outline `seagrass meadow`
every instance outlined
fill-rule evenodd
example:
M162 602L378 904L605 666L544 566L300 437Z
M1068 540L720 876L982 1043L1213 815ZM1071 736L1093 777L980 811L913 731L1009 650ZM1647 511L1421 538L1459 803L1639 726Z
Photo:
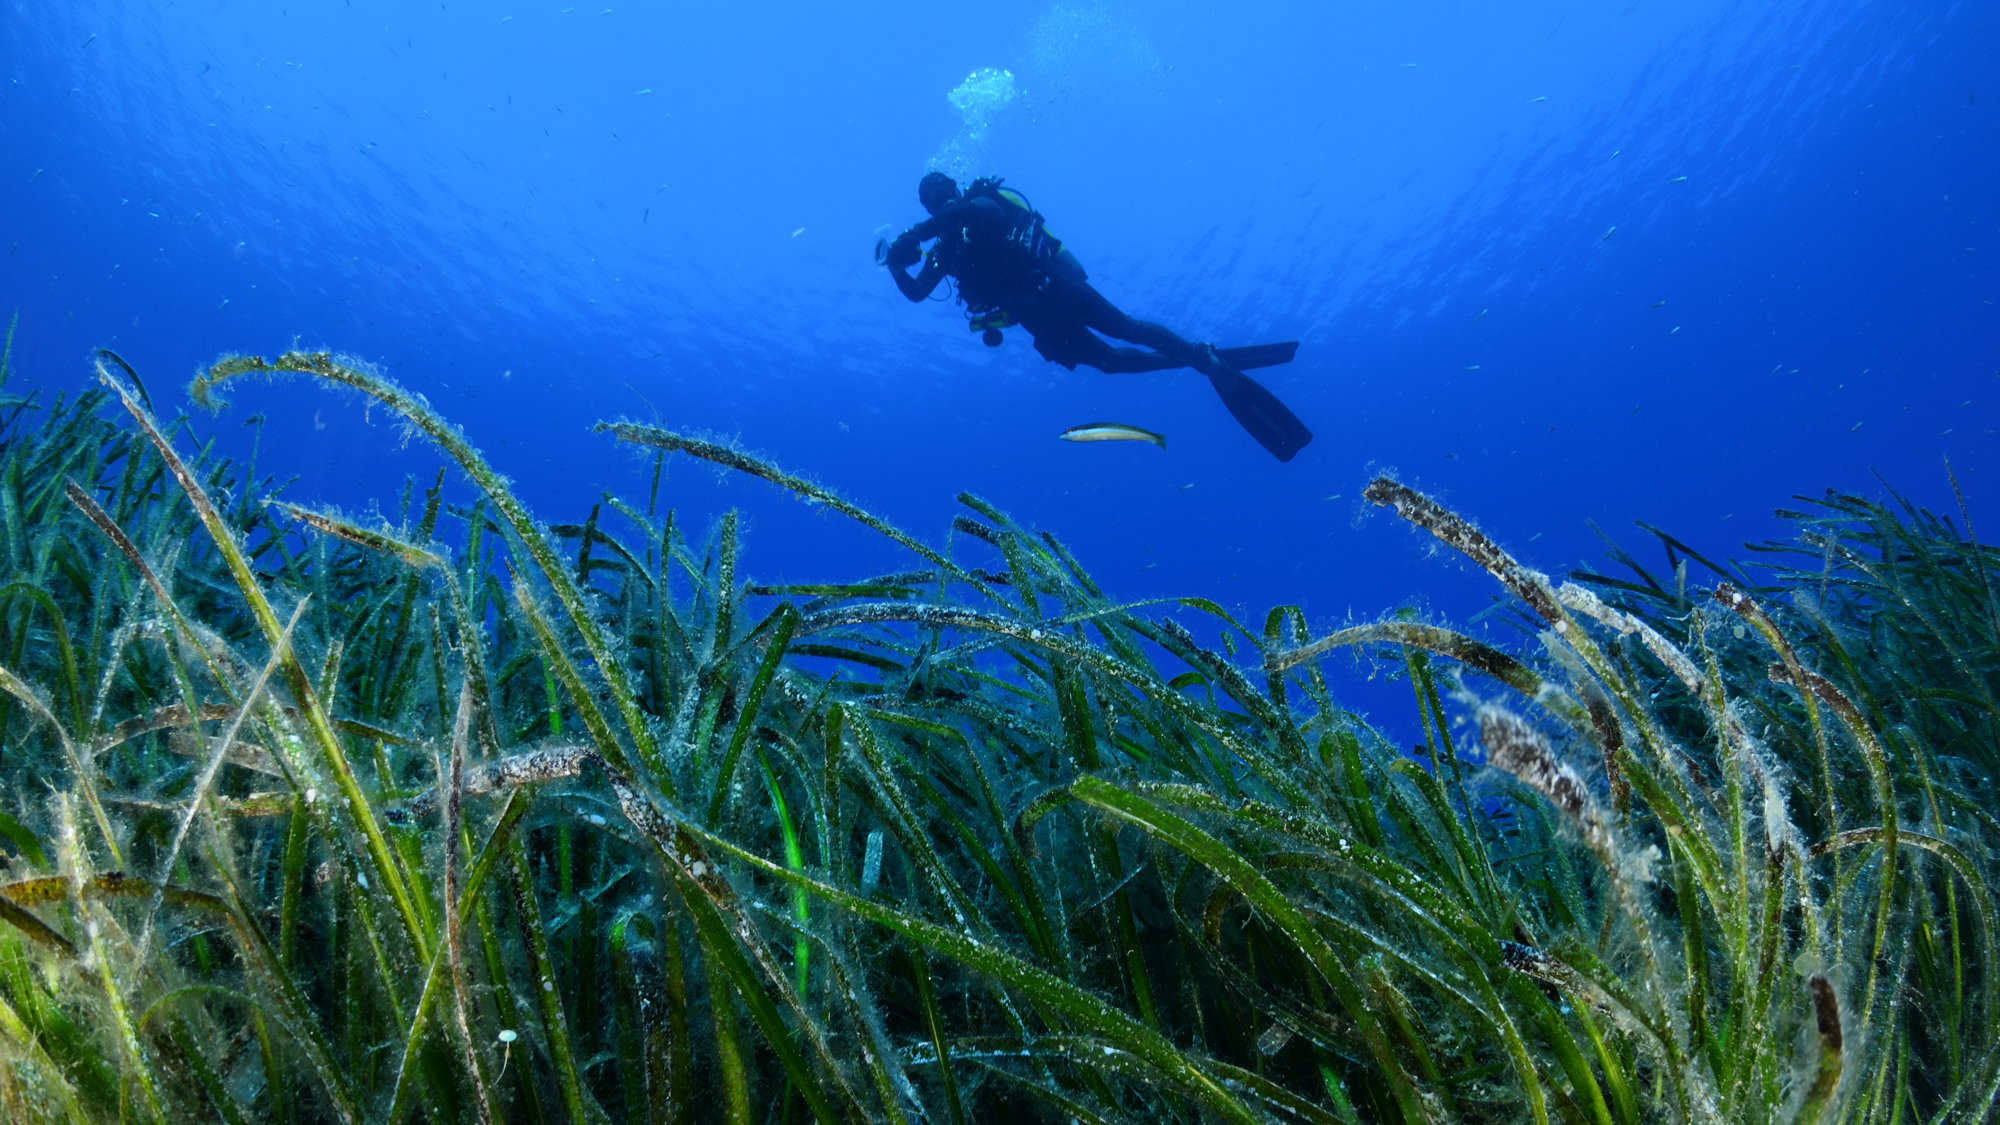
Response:
M2000 562L1959 520L1829 493L1750 569L1711 562L1662 533L1666 564L1550 579L1426 496L1385 477L1365 494L1492 573L1520 630L1504 649L1407 612L1321 634L1292 606L1243 622L1206 600L1131 606L1106 597L1060 543L971 496L938 547L743 452L633 423L599 429L655 453L646 496L603 499L573 524L539 524L462 434L384 376L324 353L224 358L189 389L210 408L234 380L278 374L372 396L458 467L370 520L314 509L158 416L137 374L106 351L88 393L0 403L0 772L0 1111L18 1122L1370 1122L1965 1122L1990 1120L2000 1073L1993 780L2000 763ZM909 570L835 585L768 587L740 582L735 517L698 531L677 524L656 467L674 454L712 461L861 522L908 550ZM1339 677L1361 667L1406 682L1420 745L1396 745L1338 703Z

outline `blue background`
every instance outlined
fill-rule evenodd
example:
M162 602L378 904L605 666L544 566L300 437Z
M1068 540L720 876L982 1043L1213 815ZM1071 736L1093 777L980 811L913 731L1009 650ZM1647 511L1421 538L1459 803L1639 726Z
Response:
M604 488L643 500L650 458L586 431L593 420L625 416L733 438L938 543L965 488L1065 537L1114 595L1203 595L1252 612L1295 601L1321 626L1421 599L1460 621L1487 603L1492 586L1357 500L1370 473L1391 468L1475 518L1527 561L1555 573L1602 555L1587 519L1656 560L1629 520L1642 517L1719 556L1782 530L1770 510L1829 486L1881 495L1873 470L1926 504L1952 507L1941 458L1949 455L1989 538L2000 538L2000 129L2000 7L1879 0L1462 3L679 4L334 0L9 3L0 33L0 313L19 309L18 376L50 390L83 386L94 344L126 355L170 413L194 370L227 350L270 354L298 342L375 360L463 426L546 520L579 520ZM948 304L908 305L870 260L876 232L916 221L915 180L953 142L1030 196L1115 303L1200 340L1303 340L1298 362L1258 373L1318 434L1293 464L1278 464L1246 438L1194 372L1115 377L1043 364L1018 332L988 351ZM238 387L233 410L195 425L240 453L253 412L268 416L263 465L300 478L292 496L362 509L440 462L358 398L298 383ZM697 521L734 504L747 514L747 572L762 580L840 581L908 561L845 521L680 459L661 498ZM948 92L984 66L1010 70L1020 96L969 137ZM1170 446L1063 444L1059 430L1104 419L1165 432Z

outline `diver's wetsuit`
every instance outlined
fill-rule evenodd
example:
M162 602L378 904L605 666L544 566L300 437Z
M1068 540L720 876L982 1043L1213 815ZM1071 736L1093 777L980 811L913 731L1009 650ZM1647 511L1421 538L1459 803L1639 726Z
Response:
M913 303L927 299L947 274L957 279L962 298L971 306L1004 308L1033 337L1036 350L1045 358L1072 370L1081 363L1108 373L1134 373L1201 365L1194 346L1163 326L1129 317L1090 285L1082 265L1064 249L1044 274L1015 274L1004 254L991 252L1016 226L1005 205L988 196L955 200L898 239L937 243L914 279L899 267L889 270L900 291ZM1091 331L1152 349L1114 348Z

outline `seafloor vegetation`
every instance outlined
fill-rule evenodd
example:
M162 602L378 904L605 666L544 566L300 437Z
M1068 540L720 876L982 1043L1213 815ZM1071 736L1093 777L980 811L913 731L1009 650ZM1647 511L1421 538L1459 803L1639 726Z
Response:
M1241 624L1209 601L1123 606L1104 595L1061 544L970 496L940 550L741 452L627 422L601 429L657 453L644 502L607 496L575 525L538 525L460 433L379 375L319 353L223 360L192 386L205 405L236 378L285 371L373 396L465 474L408 490L388 519L315 512L154 412L136 373L102 352L99 388L71 398L7 395L0 421L0 809L0 1107L10 1121L553 1122L1002 1121L1930 1122L1987 1120L2000 1070L1993 783L2000 756L1998 557L1932 513L1828 494L1755 574L1712 564L1664 534L1667 567L1554 583L1421 494L1385 478L1366 493L1494 573L1523 629L1512 654L1407 613L1315 637L1291 606ZM909 550L911 570L822 587L745 585L734 516L695 534L660 505L658 464L678 452L751 474L865 524ZM1423 741L1411 752L1341 707L1322 664L1404 680Z

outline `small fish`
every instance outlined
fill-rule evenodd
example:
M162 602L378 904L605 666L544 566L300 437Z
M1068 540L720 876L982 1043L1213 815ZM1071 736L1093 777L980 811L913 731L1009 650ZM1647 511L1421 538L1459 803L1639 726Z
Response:
M1622 150L1613 150L1615 151L1611 154L1611 158L1617 158L1621 154Z
M1143 573L1157 567L1158 563L1148 563L1140 568L1140 572Z
M1185 491L1193 488L1195 485L1193 482L1179 486L1178 491Z
M1661 300L1648 307L1651 309L1657 309L1666 305L1668 301Z
M792 238L796 238L805 232L806 228L804 227L799 227L791 235Z
M1537 532L1529 537L1528 541L1532 542L1541 538L1543 533Z
M1676 334L1681 330L1681 326L1677 326L1671 329L1669 334L1670 336Z
M634 95L649 95L653 93L652 88L643 88L636 91Z
M1615 231L1616 227L1614 226L1607 230L1601 238L1600 241L1606 241Z
M1333 494L1324 498L1325 500L1330 501L1341 499L1341 494Z
M1687 182L1688 178L1687 176L1681 176L1670 179L1669 183L1676 183Z
M1862 422L1858 422L1850 429L1850 433L1858 431L1864 423Z
M1475 321L1482 318L1487 315L1490 309L1484 309L1474 317Z
M1150 442L1165 450L1167 438L1163 435L1125 424L1100 422L1081 425L1065 430L1058 436L1063 440L1077 442L1133 441Z
M1529 105L1530 104L1546 101L1546 96L1539 96L1529 100Z
M1481 365L1474 364L1466 367L1465 370L1470 371L1476 371L1481 369Z

